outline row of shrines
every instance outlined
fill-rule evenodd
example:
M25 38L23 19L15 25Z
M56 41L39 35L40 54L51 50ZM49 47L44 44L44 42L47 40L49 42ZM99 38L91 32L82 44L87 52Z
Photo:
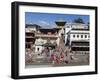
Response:
M77 23L66 23L66 21L57 21L55 22L57 26L55 28L45 27L45 28L35 24L26 24L25 31L25 37L26 49L32 49L34 53L41 53L44 48L46 47L50 47L55 48L57 46L59 46L63 48L67 46L71 48L71 51L82 53L89 54L89 47L90 49L89 45L90 47L89 43L90 45L89 41L90 43L89 39L90 41L89 25L85 24Z

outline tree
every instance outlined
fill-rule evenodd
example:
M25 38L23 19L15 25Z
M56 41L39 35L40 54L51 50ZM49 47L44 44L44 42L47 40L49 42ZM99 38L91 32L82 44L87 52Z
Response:
M84 24L84 23L83 19L79 17L79 18L76 19L72 22L76 23L80 23Z
M87 26L88 24L88 29L90 29L90 23L88 21Z

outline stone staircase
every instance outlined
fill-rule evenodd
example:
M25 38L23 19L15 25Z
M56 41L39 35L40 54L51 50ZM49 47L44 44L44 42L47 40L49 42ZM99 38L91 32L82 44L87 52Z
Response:
M68 49L65 45L64 40L63 42L63 37L60 38L59 48L60 46L63 50L67 50Z

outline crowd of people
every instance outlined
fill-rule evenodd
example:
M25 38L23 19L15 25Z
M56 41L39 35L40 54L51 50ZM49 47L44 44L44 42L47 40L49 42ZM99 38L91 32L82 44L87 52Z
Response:
M53 48L51 47L45 47L40 54L37 55L40 56L44 56L44 58L42 58L43 60L46 59L46 63L59 64L66 64L70 62L71 59L72 61L72 58L70 54L67 50L65 50L60 47ZM33 62L37 61L35 56L34 55L32 51L29 50L25 53L27 53L25 57L27 63L28 62ZM35 60L34 61L34 59L35 59ZM41 61L42 61L42 60L41 59Z
M43 55L45 53L47 57L48 60L52 62L52 64L59 64L68 63L69 62L71 57L68 52L69 51L64 50L60 47L56 47L55 49L49 48L45 48L42 53Z

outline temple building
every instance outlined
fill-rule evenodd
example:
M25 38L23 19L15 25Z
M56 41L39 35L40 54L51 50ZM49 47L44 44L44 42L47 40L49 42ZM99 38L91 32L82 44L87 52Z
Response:
M64 40L64 31L65 27L64 27L66 22L64 21L57 21L55 22L57 26L58 27L52 28L47 27L45 28L41 27L37 25L26 25L26 32L25 30L26 36L26 49L29 48L33 50L34 47L34 51L32 52L39 54L37 53L41 53L44 48L47 47L55 48L55 47L60 45L60 41L61 41L63 37Z
M36 30L37 32L40 27L41 29L41 27L35 24L26 24L25 31L25 44L26 50L28 50L32 49L34 53L35 49L35 46L34 46L36 38L35 36Z
M46 46L47 44L48 46L49 47L54 47L54 43L57 43L57 46L59 44L57 30L53 29L46 28L48 29L44 28L40 28L38 33L37 31L35 34L36 39L35 44L36 49L35 52L41 52Z
M90 46L89 48L90 44L89 46L90 42L89 44L90 40L90 36L89 29L88 25L84 24L74 23L67 23L66 26L65 31L66 29L65 34L65 42L66 40L65 44L71 47L72 51L77 52L78 55L78 53L81 54L85 54L83 53L88 54L89 52L89 50Z
M62 41L61 36L64 35L64 29L65 27L64 26L66 22L64 21L57 21L55 22L57 26L58 27L52 28L47 28L49 27L44 28L40 28L35 34L36 40L35 44L36 48L35 52L37 53L38 51L39 53L42 52L42 50L46 47L48 47L55 48L55 47L60 45L60 43L61 39Z

